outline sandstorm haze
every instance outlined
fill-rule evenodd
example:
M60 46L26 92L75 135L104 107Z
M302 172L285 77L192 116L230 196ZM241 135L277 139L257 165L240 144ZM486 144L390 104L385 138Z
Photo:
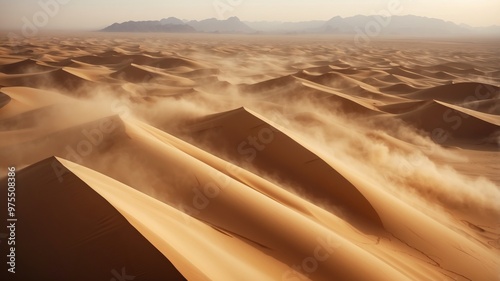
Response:
M497 280L500 275L500 163L500 67L498 1L301 1L41 1L1 1L0 61L0 193L1 222L9 227L0 232L1 280L282 280Z

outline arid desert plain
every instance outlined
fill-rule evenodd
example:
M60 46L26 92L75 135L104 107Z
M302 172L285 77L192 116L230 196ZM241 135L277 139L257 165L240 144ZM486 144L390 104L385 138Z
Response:
M7 199L0 202L2 262L1 280L286 280L489 280L500 279L500 48L500 41L491 39L412 39L378 38L356 45L351 38L307 35L249 35L57 33L11 41L4 36L0 46L0 139L1 199L9 192L15 193L14 216L7 213ZM9 217L15 217L15 275L8 275L9 250ZM8 190L9 178L15 178L15 189Z

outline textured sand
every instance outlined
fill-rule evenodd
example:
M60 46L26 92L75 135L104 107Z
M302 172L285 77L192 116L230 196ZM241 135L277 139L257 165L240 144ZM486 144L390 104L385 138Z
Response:
M359 50L350 40L329 37L267 36L90 34L72 35L57 34L20 41L3 40L0 49L0 168L6 172L9 165L17 167L18 249L18 271L13 280L111 280L125 268L127 275L143 280L497 280L500 276L500 173L500 54L497 41L465 40L447 41L377 40ZM6 193L5 177L1 189Z

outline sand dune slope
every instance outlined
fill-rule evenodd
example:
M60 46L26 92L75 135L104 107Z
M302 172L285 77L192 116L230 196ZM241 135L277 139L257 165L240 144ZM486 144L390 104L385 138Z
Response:
M260 172L272 170L275 182L289 184L317 200L326 199L327 204L332 204L343 209L349 216L382 227L376 212L354 186L341 175L334 170L318 156L308 150L275 127L254 115L251 111L241 108L234 111L208 117L192 126L190 130L193 137L202 139L210 144L211 150L220 148L223 156L226 152L228 157L240 165L250 163ZM294 155L287 155L289 151L294 151Z
M446 85L435 87L428 89L419 91L406 95L408 98L425 100L432 99L455 104L458 103L488 99L499 98L500 96L500 88L496 87L496 86L478 83L455 83L457 84Z
M147 240L109 203L72 173L56 174L54 167L62 166L56 158L51 157L27 168L17 174L18 184L23 186L17 190L18 207L16 229L17 235L16 256L17 271L15 275L6 276L6 272L2 270L2 275L9 280L109 280L118 276L132 276L136 280L186 280L165 256ZM2 211L2 219L6 220L6 213ZM6 187L2 187L4 193Z
M402 114L401 118L406 121L414 124L418 127L432 133L439 131L445 132L447 140L451 143L465 140L477 144L490 144L496 147L497 143L496 137L498 136L500 128L500 119L496 116L479 112L438 101L430 101L412 111Z

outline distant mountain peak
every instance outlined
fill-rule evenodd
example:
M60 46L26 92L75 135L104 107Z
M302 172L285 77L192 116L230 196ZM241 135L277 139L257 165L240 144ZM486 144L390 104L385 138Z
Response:
M160 22L163 26L163 24L168 24L183 25L184 23L183 21L177 18L173 17L169 17L167 18L161 19Z
M179 33L183 33L196 32L196 30L180 21L176 21L179 19L172 18L170 19L163 19L159 21L129 21L121 23L115 23L101 30L101 31L106 32L160 32Z
M244 23L237 17L231 17L225 20L220 20L213 18L200 21L191 21L186 24L188 24L198 31L202 32L206 32L213 33L215 32L220 33L253 33L256 31Z
M218 33L252 33L259 32L284 33L300 33L358 35L369 27L374 30L378 30L376 36L382 35L399 36L439 36L462 35L483 35L500 36L500 27L496 26L478 28L465 25L458 25L452 22L439 19L412 15L405 15L379 18L375 15L357 15L348 17L335 16L328 20L317 20L298 22L265 21L251 22L243 22L235 16L222 20L212 18L199 21L195 20L183 20L173 17L164 18L159 21L129 21L122 23L114 23L101 31L116 32L195 32ZM372 26L376 23L380 26Z
M344 19L340 16L336 16L332 18L328 21L334 21L340 20Z

